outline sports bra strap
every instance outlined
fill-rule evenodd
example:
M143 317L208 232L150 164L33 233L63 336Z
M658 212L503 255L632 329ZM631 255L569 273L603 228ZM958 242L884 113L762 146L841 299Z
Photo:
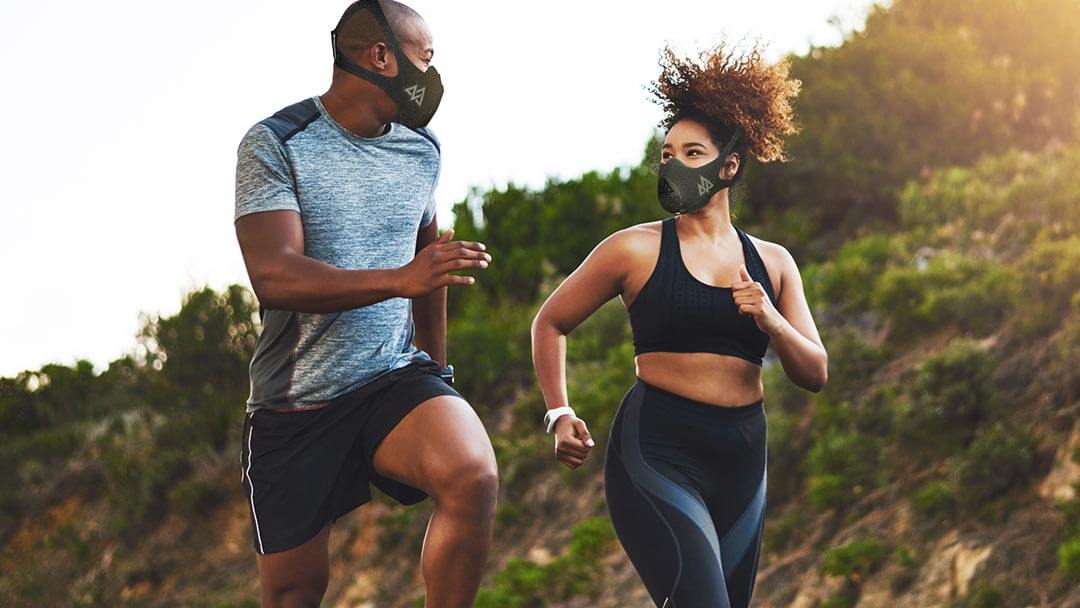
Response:
M760 254L750 238L744 231L737 226L735 226L742 242L745 254L748 272L754 280L761 283L772 303L776 306L776 297L774 293L772 283Z

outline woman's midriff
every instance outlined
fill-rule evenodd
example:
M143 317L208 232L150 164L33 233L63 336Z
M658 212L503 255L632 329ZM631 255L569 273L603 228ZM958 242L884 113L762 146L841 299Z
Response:
M750 403L762 398L763 394L761 367L737 357L710 353L648 352L636 356L636 374L638 378L657 387L687 398L720 406L735 406Z

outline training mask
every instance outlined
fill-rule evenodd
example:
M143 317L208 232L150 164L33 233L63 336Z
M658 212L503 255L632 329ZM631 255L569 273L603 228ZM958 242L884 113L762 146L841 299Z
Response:
M354 4L343 16L339 25L346 23L350 16L363 9L370 10L381 25L388 43L397 58L398 72L396 76L389 77L363 68L339 50L337 43L337 28L331 32L335 65L343 70L373 83L387 93L397 105L400 123L413 129L427 126L440 103L444 91L440 75L434 67L429 66L426 71L422 71L406 56L393 32L378 0L365 0Z
M742 134L741 128L736 127L735 132L721 151L717 158L699 167L692 168L673 157L659 166L658 196L660 204L666 211L677 214L695 211L704 207L716 192L731 185L734 180L720 179L719 173L732 149L738 141Z

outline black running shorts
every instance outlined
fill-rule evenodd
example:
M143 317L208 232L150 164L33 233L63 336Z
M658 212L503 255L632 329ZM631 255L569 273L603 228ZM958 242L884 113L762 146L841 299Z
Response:
M257 410L246 415L244 420L241 453L242 480L251 519L254 547L259 554L279 552L298 546L316 536L324 526L372 499L370 482L401 504L416 504L428 496L419 489L376 473L372 464L375 451L380 442L409 411L426 400L441 395L461 396L441 379L439 364L428 360L420 360L389 372L317 409L290 411Z

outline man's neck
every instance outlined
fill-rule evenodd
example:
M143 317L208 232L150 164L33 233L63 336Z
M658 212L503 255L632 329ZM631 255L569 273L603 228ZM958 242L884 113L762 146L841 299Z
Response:
M340 125L354 134L361 137L376 137L385 133L389 127L389 123L383 121L377 117L373 104L365 102L361 99L356 99L357 96L346 96L332 88L320 96L320 100L327 113Z

